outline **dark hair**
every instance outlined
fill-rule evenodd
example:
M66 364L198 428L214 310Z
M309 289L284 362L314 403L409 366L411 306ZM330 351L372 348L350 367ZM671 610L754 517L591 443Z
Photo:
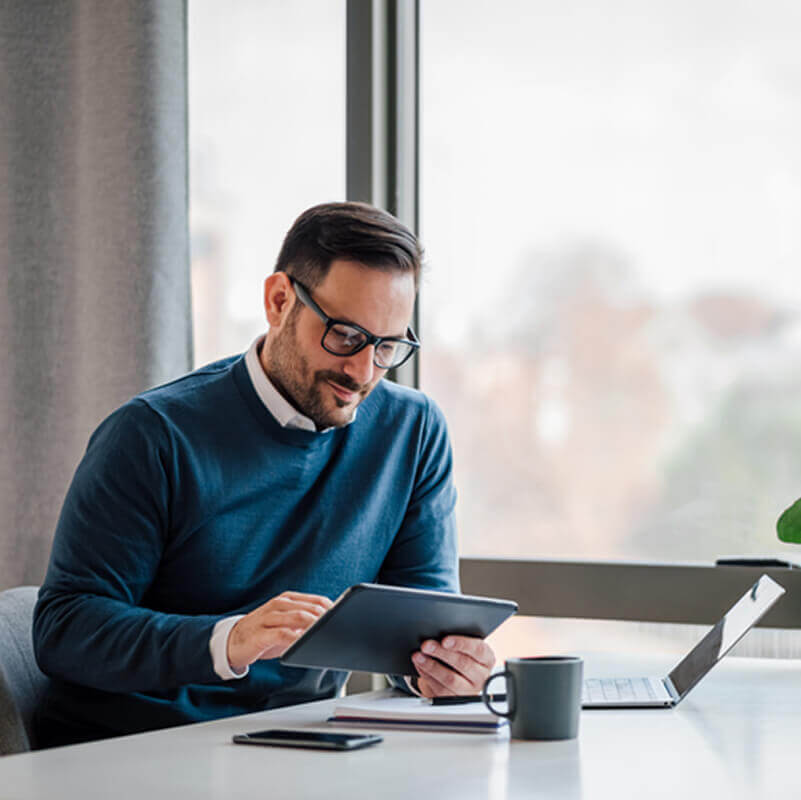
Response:
M359 202L339 202L317 205L302 213L295 221L285 238L274 271L283 271L311 289L323 281L333 260L340 259L358 262L368 268L381 270L411 272L418 287L423 254L422 246L412 232L391 214L368 204Z

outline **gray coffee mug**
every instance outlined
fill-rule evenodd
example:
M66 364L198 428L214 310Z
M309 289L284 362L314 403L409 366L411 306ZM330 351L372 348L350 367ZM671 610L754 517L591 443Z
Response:
M512 658L505 661L505 671L489 676L482 689L482 699L490 712L510 719L512 738L531 740L558 740L575 738L578 733L583 677L583 662L581 658L569 656ZM493 707L488 688L493 679L505 676L507 685L508 711L503 712Z

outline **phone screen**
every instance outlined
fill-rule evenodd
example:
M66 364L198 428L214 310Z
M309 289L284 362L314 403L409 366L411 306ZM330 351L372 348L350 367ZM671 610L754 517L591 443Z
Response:
M270 729L262 731L233 736L234 743L304 747L328 749L355 749L382 741L382 737L370 734L329 733L298 730L276 729Z

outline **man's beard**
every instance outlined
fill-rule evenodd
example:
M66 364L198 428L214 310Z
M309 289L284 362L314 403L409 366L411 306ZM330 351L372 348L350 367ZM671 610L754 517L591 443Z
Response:
M331 392L328 382L334 383L348 391L361 394L356 405L362 402L369 392L369 388L359 384L345 374L329 370L322 370L312 373L305 358L300 353L296 341L296 320L290 320L287 328L276 336L272 343L266 360L268 365L268 377L278 391L300 412L312 420L318 431L333 427L342 427L352 420L352 412L347 415L327 407L322 391ZM333 395L333 400L338 410L351 405L354 412L356 406Z

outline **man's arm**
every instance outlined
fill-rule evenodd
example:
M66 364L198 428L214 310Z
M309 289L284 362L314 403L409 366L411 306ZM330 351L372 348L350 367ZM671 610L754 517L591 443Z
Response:
M454 511L456 495L452 479L452 453L445 422L440 410L429 400L415 487L401 528L379 574L379 583L459 592L457 536ZM405 690L410 689L428 697L442 695L479 693L495 662L494 652L484 641L472 637L448 636L441 643L428 639L412 657L418 674L412 688L403 676L389 676L394 686Z
M209 651L209 638L219 616L166 614L141 607L142 599L155 577L168 540L175 468L171 443L161 420L143 401L133 401L112 414L94 433L67 494L56 531L49 567L35 610L33 632L37 661L45 673L99 689L122 692L166 689L193 682L216 681Z
M428 399L424 425L419 444L420 449L414 487L401 526L385 559L378 577L378 582L393 585L455 592L459 590L457 539L455 517L456 492L452 478L452 453L445 422L440 409Z
M170 543L171 515L179 514L177 488L181 478L174 449L160 418L143 401L133 401L110 416L95 432L70 487L59 520L49 566L34 614L34 648L40 668L47 674L89 687L118 692L164 690L192 683L212 683L220 679L212 658L212 633L224 616L169 614L142 607L142 600L157 574L164 552ZM269 658L279 654L330 606L328 598L285 592L237 621L223 643L223 654L238 673L256 658Z

